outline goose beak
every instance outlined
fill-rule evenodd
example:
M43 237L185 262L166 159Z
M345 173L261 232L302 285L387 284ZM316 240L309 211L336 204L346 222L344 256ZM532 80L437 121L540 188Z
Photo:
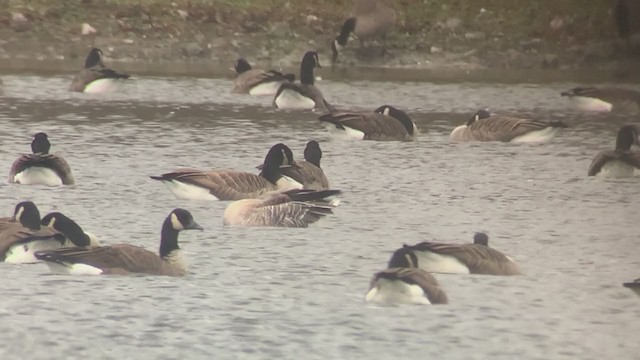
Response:
M203 226L202 228L197 222L193 221L191 222L185 226L185 230L203 230Z

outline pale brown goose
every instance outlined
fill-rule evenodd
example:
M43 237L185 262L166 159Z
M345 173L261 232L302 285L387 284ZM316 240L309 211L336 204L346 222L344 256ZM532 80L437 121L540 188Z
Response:
M332 52L332 61L334 64L341 51L347 44L350 34L353 33L361 40L361 46L365 39L369 39L379 36L382 38L382 50L381 54L384 55L386 51L386 36L394 27L396 20L396 14L394 10L386 5L380 0L356 0L353 9L353 16L348 18L343 24L340 33L331 44Z
M15 160L10 171L9 182L30 185L38 184L51 186L62 185L70 185L74 184L74 178L72 174L70 166L62 156L49 153L51 145L46 134L42 132L35 134L31 144L32 154L23 154Z
M416 139L417 131L415 124L405 112L388 105L384 105L371 112L334 112L320 116L319 120L324 123L326 127L332 135L342 138L350 139L363 140L394 141L413 141Z
M624 125L619 130L616 139L616 145L614 150L608 150L600 152L593 160L589 167L588 176L623 177L632 176L640 171L640 151L634 151L630 149L633 144L639 145L638 134L638 128L633 125Z
M85 61L84 69L79 72L72 81L69 90L74 92L97 93L109 92L117 90L118 85L117 81L121 79L126 79L130 77L129 75L117 72L105 66L102 59L102 50L96 48L92 48L89 53Z
M628 282L623 284L623 286L628 288L632 290L635 293L640 296L640 277L632 282Z
M640 92L635 90L620 88L607 88L585 87L579 87L561 93L561 96L569 98L575 108L584 111L606 112L610 111L619 112L628 112L635 113L640 112Z
M46 262L53 272L72 274L85 274L96 275L103 274L124 275L137 273L141 274L175 276L182 276L186 274L187 270L182 258L178 244L178 235L180 231L192 229L202 230L202 227L195 222L191 213L186 210L177 208L168 215L162 226L159 255L143 248L127 244L118 244L106 246L67 248L50 251L43 251L35 253L37 258Z
M273 70L267 71L252 68L250 64L245 59L241 58L235 62L235 68L237 75L233 83L232 93L238 93L254 95L268 95L273 96L277 93L278 89L282 83L295 81L295 74L284 74Z
M548 121L516 118L507 116L499 116L491 115L487 110L480 110L464 125L459 126L454 129L450 136L450 141L457 142L482 141L523 142L544 142L549 140L554 137L558 128L566 128L567 126L560 121Z
M365 297L365 301L386 304L444 304L448 303L448 299L445 293L440 287L436 279L428 272L419 268L418 258L409 246L405 246L395 251L388 264L388 268L375 274L370 283L369 290Z
M286 227L307 227L321 218L332 213L332 209L336 206L332 202L324 199L340 193L340 190L325 190L319 191L295 189L284 192L278 192L265 194L258 198L240 200L230 203L224 211L223 220L224 225L239 226L263 226Z
M230 170L218 170L206 171L191 169L180 169L158 176L150 176L151 179L162 181L177 198L192 200L237 200L257 197L265 193L271 192L279 189L284 190L303 187L301 184L282 174L282 170L291 167L295 167L291 150L284 144L278 143L271 148L265 158L260 175Z
M509 257L499 251L481 243L467 244L453 244L429 242L423 242L409 247L417 255L420 268L433 273L456 273L498 275L521 275L518 265Z
M321 68L318 55L315 51L307 51L303 57L300 68L300 83L290 82L286 82L281 84L276 93L272 102L273 106L279 109L316 109L322 111L332 111L335 109L325 100L321 91L315 86L314 71L315 67Z

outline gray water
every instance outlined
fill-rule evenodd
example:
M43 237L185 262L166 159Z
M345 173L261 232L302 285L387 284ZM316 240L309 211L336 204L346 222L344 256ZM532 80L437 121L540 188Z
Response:
M422 131L415 143L379 142L332 141L313 113L273 111L269 99L229 94L229 79L143 77L129 82L120 95L96 96L66 92L71 76L4 75L0 103L0 169L8 170L17 155L28 151L33 133L48 132L54 152L62 153L72 166L77 185L57 188L0 184L1 215L10 216L17 201L32 199L44 213L60 210L107 243L126 242L157 250L162 219L175 207L188 208L206 231L181 233L180 240L192 273L184 278L148 277L76 277L50 274L44 264L18 266L1 263L0 350L1 359L212 359L633 359L640 353L640 299L620 284L640 276L638 209L640 178L605 180L586 177L588 165L598 151L613 147L618 126L639 119L611 114L581 114L570 110L558 93L579 83L514 84L323 81L319 84L329 101L343 108L372 109L386 102L407 110ZM344 190L342 205L329 217L307 229L222 227L224 203L176 200L163 185L147 178L179 167L224 168L253 171L273 144L285 141L299 158L307 140L318 139L324 152L322 164L334 188ZM385 267L391 252L403 244L424 241L469 242L475 231L488 231L492 246L517 259L525 275L516 277L436 275L450 299L450 305L381 307L363 302L371 274ZM490 143L448 144L448 133L482 106L498 112L562 120L571 126L549 143L542 145Z

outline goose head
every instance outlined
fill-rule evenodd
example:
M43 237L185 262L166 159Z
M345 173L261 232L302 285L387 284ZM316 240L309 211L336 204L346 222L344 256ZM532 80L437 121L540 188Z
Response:
M43 132L39 132L34 135L31 145L32 152L35 154L36 153L41 153L45 154L49 153L51 145L48 139L48 138L47 134Z
M47 226L61 233L76 246L89 246L91 242L90 238L77 223L61 213L57 212L53 212L46 215L42 218L41 225Z
M409 134L413 135L415 131L414 124L410 117L405 112L394 107L389 105L383 105L374 110L375 113L377 113L392 117L400 121L407 130Z
M638 128L633 125L624 125L619 129L616 140L616 150L625 151L629 151L632 145L640 145L638 138Z
M172 256L171 255L174 251L179 249L178 240L178 232L185 230L204 230L194 219L191 213L187 210L180 208L176 208L167 216L163 224L161 234L161 239L159 251L160 256L165 259Z
M265 170L274 170L283 167L289 167L294 165L293 154L289 147L281 143L279 143L271 147L265 158L262 168Z
M417 257L410 246L404 245L403 247L395 251L390 260L388 264L388 268L418 268L418 261Z
M313 71L314 68L321 68L317 52L313 51L309 51L305 53L301 62L300 73L300 80L302 84L313 85L314 82Z
M479 232L474 234L474 244L488 246L488 241L489 239L486 233Z
M239 74L243 73L252 69L251 65L243 58L240 58L236 60L234 67L237 74Z
M173 230L177 231L188 230L204 230L194 219L191 213L187 210L179 208L177 208L172 211L168 217L168 219Z
M97 48L92 48L89 53L85 61L85 68L90 68L98 65L104 67L103 61L102 59L103 53L101 49Z
M475 122L479 120L484 119L491 117L491 115L488 109L481 109L469 119L466 125L469 126Z
M12 216L12 221L21 223L25 227L31 229L36 230L40 229L40 215L39 211L37 207L33 202L29 201L24 201L17 204L15 208L13 218Z
M322 157L322 152L318 142L314 140L310 140L307 144L304 151L304 157L306 161L320 167L320 161Z

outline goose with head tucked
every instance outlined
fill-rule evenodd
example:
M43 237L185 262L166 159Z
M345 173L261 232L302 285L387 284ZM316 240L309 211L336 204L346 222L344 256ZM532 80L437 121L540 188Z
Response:
M85 233L79 225L62 214L58 213L52 213L48 214L43 218L38 226L32 224L26 227L25 217L28 217L32 222L36 215L31 207L27 206L22 212L19 208L21 204L16 207L16 216L20 218L21 223L14 227L8 228L0 233L0 252L4 257L4 261L8 263L29 263L38 262L34 252L45 250L50 250L65 247L88 246L92 244L95 240Z
M303 185L283 174L283 169L296 166L293 160L292 151L285 145L280 143L273 146L267 154L261 167L262 171L259 175L251 173L228 170L218 170L206 171L191 169L180 169L158 176L151 176L150 178L164 183L177 198L191 200L236 200L257 197L265 193L271 192L279 189L284 190L304 187Z
M415 124L405 112L389 105L384 105L371 112L334 112L320 116L319 119L329 131L333 135L339 138L361 140L396 141L415 141L417 133L417 128Z
M386 5L380 0L356 0L353 9L353 16L348 18L342 25L340 33L331 44L332 52L332 63L335 63L343 48L346 46L352 32L361 40L361 46L365 40L380 36L382 39L382 50L381 55L386 54L386 36L394 27L396 20L396 14L394 10Z
M15 206L13 216L0 218L0 232L9 227L21 224L24 227L37 230L40 226L41 219L39 210L33 202L29 201L24 201L19 203Z
M245 199L231 202L224 211L223 220L224 225L237 226L262 226L285 227L307 227L311 224L316 222L325 216L332 213L336 203L326 198L339 194L340 190L324 190L320 191L297 189L292 190L272 192L253 199Z
M85 61L84 69L76 75L71 84L69 90L74 92L97 93L111 92L117 90L119 85L119 80L129 78L129 75L117 72L105 66L102 59L103 51L97 48L92 48L89 53Z
M371 281L369 290L365 297L365 301L379 303L387 305L396 304L448 304L448 299L445 293L440 287L436 279L428 272L419 268L418 258L409 246L404 246L394 252L388 264L388 268L375 274Z
M635 293L640 296L640 278L637 279L631 282L627 282L622 285L632 290Z
M35 257L46 262L52 272L58 273L96 275L105 274L118 275L139 274L173 276L181 276L186 275L187 269L182 257L178 243L178 236L180 231L193 229L202 230L201 226L197 224L189 211L178 208L172 211L166 218L162 226L159 253L155 253L140 247L128 244L118 244L107 246L70 248L37 252Z
M452 273L475 274L498 275L517 275L521 274L518 265L510 257L482 243L485 242L488 244L488 238L480 240L481 235L476 234L473 244L453 244L429 242L423 242L409 247L414 251L418 258L420 268L433 273Z
M630 177L640 172L640 151L630 149L632 145L640 145L638 134L639 134L638 128L634 125L623 125L617 133L615 149L600 152L592 161L589 167L588 176L617 177Z
M336 109L325 100L321 91L315 86L314 71L315 67L321 68L318 55L315 51L308 51L304 56L301 62L300 71L300 83L290 82L285 82L281 84L276 93L273 100L273 106L279 109L314 109L322 111L332 111Z
M635 113L640 112L640 92L635 90L620 88L577 87L577 88L562 92L560 96L569 98L573 106L577 109L582 111L603 112L614 111L612 112Z
M243 58L236 59L235 68L237 75L233 83L232 93L237 93L255 95L267 95L274 96L283 82L295 82L295 74L286 74L273 70L267 71L252 68L250 64Z
M450 141L455 142L486 141L519 142L531 143L536 142L546 142L553 138L558 129L567 127L562 121L551 121L524 119L506 116L492 115L486 110L480 110L465 123L467 124L456 127L452 132L450 136Z
M10 171L9 182L28 185L45 185L49 186L66 185L70 185L74 184L74 179L69 164L62 156L49 153L51 145L45 132L36 133L31 144L32 154L23 154L15 160Z

